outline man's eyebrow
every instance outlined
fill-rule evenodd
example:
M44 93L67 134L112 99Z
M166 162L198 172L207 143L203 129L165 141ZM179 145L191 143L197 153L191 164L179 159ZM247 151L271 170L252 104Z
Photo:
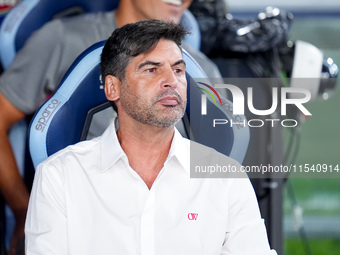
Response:
M142 63L138 66L137 70L138 69L140 69L144 66L148 65L159 66L160 64L160 62L148 61L146 61Z
M150 61L146 61L142 63L138 66L137 70L138 69L139 70L140 69L144 66L148 65L157 66L158 66L162 63L158 62ZM184 64L182 65L186 66L186 64L184 60L182 59L177 61L171 66L177 66L175 65Z
M179 60L173 64L173 66L177 65L182 64L185 66L186 66L186 64L184 60L182 59L180 60Z

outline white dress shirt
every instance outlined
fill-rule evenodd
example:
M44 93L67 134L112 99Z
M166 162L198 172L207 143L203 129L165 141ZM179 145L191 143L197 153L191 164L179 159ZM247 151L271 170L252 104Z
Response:
M26 254L59 255L95 255L113 254L122 255L211 255L228 254L257 255L277 254L269 248L264 223L260 216L257 201L249 179L245 178L229 179L190 179L189 167L190 161L190 141L182 137L176 129L168 157L162 169L150 190L138 174L129 166L127 157L118 141L113 122L101 137L70 146L50 157L38 166L30 199L26 225Z

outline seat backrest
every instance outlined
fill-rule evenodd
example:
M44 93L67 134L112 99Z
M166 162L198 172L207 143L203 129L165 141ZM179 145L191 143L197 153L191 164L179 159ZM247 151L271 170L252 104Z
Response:
M36 113L31 123L29 133L29 146L33 162L35 167L49 156L67 146L75 143L86 138L86 130L89 122L95 112L109 106L100 81L100 57L105 41L93 45L79 56L65 76L59 88L56 92ZM188 134L189 138L213 148L241 162L243 161L248 146L249 138L249 127L240 128L235 125L231 127L226 125L219 134L212 130L211 119L225 119L230 120L234 118L229 111L222 106L215 106L208 96L207 107L209 111L209 115L201 115L201 102L202 92L197 83L191 78L207 78L206 74L196 62L185 50L183 53L186 64L186 72L188 84L188 101L186 113L186 121L183 121ZM230 109L231 102L226 100L223 102L229 104L228 109ZM238 116L239 121L244 116Z
M36 30L52 19L63 16L75 15L84 12L94 12L114 10L118 6L119 0L37 0L23 0L14 7L6 16L1 25L0 32L0 60L3 68L6 69L12 62L16 54L23 46L28 37ZM198 23L192 14L188 11L186 11L183 16L181 23L184 27L190 30L191 34L185 38L192 47L199 49L200 45L200 33Z

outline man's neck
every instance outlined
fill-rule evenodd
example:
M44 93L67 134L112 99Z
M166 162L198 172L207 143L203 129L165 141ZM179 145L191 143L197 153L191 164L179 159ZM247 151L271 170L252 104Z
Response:
M117 136L121 146L128 158L130 167L135 170L145 182L149 189L150 189L162 168L168 156L174 134L174 127L166 128L161 128L148 125L132 120L128 121L135 123L120 122L120 126L117 132Z

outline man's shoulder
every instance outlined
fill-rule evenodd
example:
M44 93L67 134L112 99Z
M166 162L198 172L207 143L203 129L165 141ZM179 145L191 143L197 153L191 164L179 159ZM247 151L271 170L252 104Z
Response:
M225 180L229 179L240 178L248 178L248 177L241 164L236 160L212 148L190 140L190 165L191 177L196 178L220 178Z
M59 19L60 21L61 22L65 24L77 24L82 25L85 21L85 23L100 22L107 19L113 20L113 12L111 11L109 12L103 12L85 13L73 16L67 17L63 17Z
M73 145L70 145L53 154L41 163L41 165L47 166L51 165L60 166L66 166L71 163L77 162L81 162L87 159L93 158L100 150L100 137L98 137L91 140L82 141L77 143Z
M190 153L191 163L194 163L194 161L201 162L206 162L206 163L215 161L216 163L221 162L226 162L231 165L240 167L241 165L238 161L220 152L213 148L196 141L180 136L181 142L181 147L185 147L185 151L189 150ZM177 131L179 134L178 130Z
M85 13L73 16L57 18L50 21L43 25L43 27L36 32L39 33L53 33L57 29L58 31L62 31L62 33L69 32L67 31L72 31L72 33L78 33L78 31L84 32L81 29L84 28L91 29L91 27L98 26L98 24L102 24L102 26L108 25L112 28L114 20L113 16L113 12L97 12L95 13Z
M237 166L240 166L240 163L234 159L220 152L213 148L194 141L190 140L190 150L191 156L194 156L194 159L200 159L205 161L207 160L210 162L216 161L217 164L220 161L228 162L229 164Z

